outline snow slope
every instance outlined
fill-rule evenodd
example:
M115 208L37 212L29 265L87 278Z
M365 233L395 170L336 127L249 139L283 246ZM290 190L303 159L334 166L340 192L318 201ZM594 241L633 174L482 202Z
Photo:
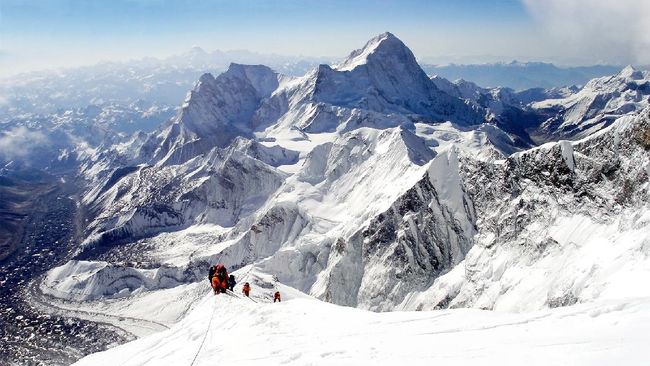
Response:
M645 288L638 288L630 283L650 281L649 245L650 241L649 168L648 143L641 139L642 131L648 131L650 124L650 109L637 116L622 117L608 128L580 141L551 143L524 152L513 154L503 162L475 164L468 160L461 170L476 211L478 232L474 239L474 245L463 262L448 273L436 279L430 289L406 299L401 308L412 309L438 307L474 307L507 311L528 311L602 299L644 296Z
M647 335L650 330L650 299L646 298L612 301L523 314L508 314L466 309L425 312L374 313L352 308L341 307L306 298L285 297L284 302L277 304L226 295L214 296L210 294L205 296L189 316L170 329L106 351L91 355L74 364L78 366L90 365L97 366L118 364L127 366L168 364L207 365L217 363L227 365L260 365L276 364L299 365L368 365L402 363L413 365L428 365L438 363L453 365L485 364L490 365L585 365L644 364L650 361L647 351Z

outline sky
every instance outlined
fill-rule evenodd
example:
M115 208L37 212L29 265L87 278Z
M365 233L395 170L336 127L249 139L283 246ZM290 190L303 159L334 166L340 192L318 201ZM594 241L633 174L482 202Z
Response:
M471 63L519 60L553 62L560 65L623 64L650 64L650 0L267 0L0 0L0 76L31 70L90 64L102 61L120 61L148 56L163 57L184 52L194 45L209 50L246 50L287 55L342 57L375 35L387 31L394 33L410 47L421 61L432 63Z

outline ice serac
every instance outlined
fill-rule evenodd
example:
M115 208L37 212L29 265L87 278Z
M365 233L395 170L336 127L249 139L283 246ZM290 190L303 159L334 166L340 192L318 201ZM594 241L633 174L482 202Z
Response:
M251 120L261 101L272 93L278 86L278 74L265 66L231 64L227 71L215 78L210 74L203 74L198 83L188 95L178 115L163 127L142 149L141 156L145 162L169 165L182 163L215 147L225 147L238 136L250 136L252 131Z
M483 119L481 113L462 101L439 90L420 67L413 54L403 42L390 33L384 33L372 39L361 49L352 52L346 60L332 68L322 64L317 71L315 86L312 96L313 100L343 107L360 108L385 113L397 113L417 115L437 122L449 120L461 124L469 125L481 123Z

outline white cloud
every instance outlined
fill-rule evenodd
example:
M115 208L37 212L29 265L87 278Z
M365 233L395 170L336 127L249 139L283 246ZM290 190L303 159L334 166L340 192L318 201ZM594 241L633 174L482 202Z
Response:
M36 148L49 144L50 142L46 135L40 131L29 130L27 127L19 126L7 131L0 133L0 157L9 160L26 157Z
M552 47L558 52L564 52L569 57L577 57L603 61L613 63L627 63L646 64L650 63L650 0L521 0L533 16L542 25L543 30L550 39Z

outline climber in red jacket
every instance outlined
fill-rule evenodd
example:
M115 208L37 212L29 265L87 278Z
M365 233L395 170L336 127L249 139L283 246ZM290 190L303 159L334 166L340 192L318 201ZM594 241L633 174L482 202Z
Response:
M222 264L218 264L215 269L215 272L211 280L211 284L215 294L225 293L228 286L228 280L229 276L225 266Z

